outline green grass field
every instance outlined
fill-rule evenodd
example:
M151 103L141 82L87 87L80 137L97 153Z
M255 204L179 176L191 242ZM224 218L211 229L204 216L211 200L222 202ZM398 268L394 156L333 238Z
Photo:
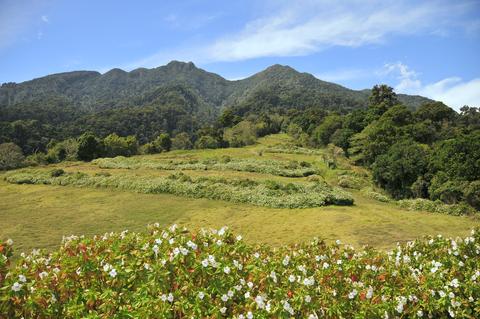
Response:
M243 235L247 241L274 245L291 244L317 237L330 241L338 239L356 246L367 244L379 248L390 248L396 243L415 239L427 234L442 234L448 236L466 235L469 230L480 225L478 218L470 217L459 217L422 212L412 212L404 210L391 203L383 203L366 197L359 191L346 190L352 193L355 201L354 206L330 206L302 209L276 209L216 200L187 198L165 194L142 194L119 190L43 185L24 185L10 184L2 180L0 184L0 238L13 238L18 252L38 248L56 248L64 235L79 234L91 235L126 229L143 230L147 224L157 222L165 226L175 223L194 229L205 227L220 227L226 225ZM179 151L137 157L152 160L179 159L203 159L227 155L233 158L241 158L307 161L318 169L327 182L334 185L338 174L348 170L366 174L363 169L351 166L345 159L340 161L339 169L328 169L318 155L274 153L260 152L264 148L280 143L286 143L289 139L284 135L274 135L260 140L258 144L246 148L207 150ZM132 174L140 176L160 176L172 173L156 169L101 169L92 163L64 163L54 166L69 171L79 171L91 174L101 171L107 171L111 174ZM231 171L197 171L188 171L191 176L221 176L228 178L268 179L283 182L306 182L307 177L291 178L259 173ZM39 169L51 170L53 166Z

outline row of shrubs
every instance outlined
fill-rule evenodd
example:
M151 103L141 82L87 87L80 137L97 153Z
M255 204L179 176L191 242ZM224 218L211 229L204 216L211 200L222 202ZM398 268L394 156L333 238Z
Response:
M97 165L101 168L118 169L118 168L127 169L149 168L165 170L191 170L242 171L269 174L287 177L302 177L312 175L318 172L310 163L306 162L270 160L246 159L233 159L228 156L224 156L220 158L212 158L201 160L192 159L190 160L166 160L143 158L129 158L120 156L113 158L103 158L94 160L93 163Z
M353 205L353 199L350 194L341 189L332 187L323 182L312 182L307 184L291 183L286 184L268 180L264 181L255 181L247 179L231 179L208 177L193 178L180 172L175 173L167 177L143 177L126 174L101 174L89 175L81 172L67 173L60 170L47 171L43 170L25 170L7 173L4 179L10 183L23 184L36 184L69 185L84 187L100 187L120 189L144 193L165 193L194 198L206 198L276 208L300 208L315 207L333 204L340 205Z
M472 207L465 203L455 204L446 204L439 200L432 201L432 200L420 198L414 199L407 199L396 201L399 206L408 210L421 211L429 211L427 212L446 214L458 216L465 215L472 215L478 212Z
M21 256L13 267L7 267L13 252L12 241L0 241L0 313L6 318L248 318L477 318L480 314L480 234L478 230L463 238L428 237L401 245L387 252L366 248L359 250L339 242L329 245L317 240L291 247L270 248L266 246L251 245L225 228L195 233L173 227L165 230L154 224L147 233L128 232L112 233L88 238L72 236L65 239L60 248L51 254L35 250L30 254Z
M393 203L404 209L412 211L425 211L435 213L451 215L457 216L470 215L474 215L478 213L476 210L469 205L465 203L455 204L446 204L439 200L434 201L427 199L419 198L413 199L395 200L387 196L372 189L372 188L367 187L361 189L362 194L368 197L376 200L382 202L388 202Z
M313 155L320 155L325 153L320 150L318 150L310 148L301 147L293 145L284 144L281 144L269 147L268 147L263 150L266 153L275 153L292 154Z

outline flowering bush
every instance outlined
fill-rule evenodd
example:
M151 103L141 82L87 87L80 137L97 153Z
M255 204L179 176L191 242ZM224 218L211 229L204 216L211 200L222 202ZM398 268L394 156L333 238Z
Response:
M247 203L261 206L277 208L300 208L315 207L333 204L342 205L353 205L353 199L350 194L338 188L334 188L323 182L314 182L306 184L294 183L286 184L268 180L262 181L255 181L247 179L230 179L210 177L201 177L194 179L180 172L171 175L167 177L142 177L131 174L121 174L112 176L96 175L92 176L81 172L69 173L54 177L46 171L38 170L24 170L5 174L5 180L11 183L22 184L36 184L69 185L83 187L97 187L114 188L142 193L168 193L186 197L214 199L240 203Z
M215 231L203 231L191 233L173 226L167 230L153 224L147 233L112 233L92 238L68 237L57 251L48 254L37 250L28 255L23 254L0 285L0 314L9 318L205 318L413 318L477 318L480 314L480 232L474 231L466 238L449 239L437 236L398 245L393 251L383 252L368 248L358 251L339 242L329 245L317 240L297 246L274 249L264 246L251 246L225 228Z
M130 158L120 156L113 158L103 158L94 160L93 163L98 165L101 168L121 168L132 169L145 168L167 170L192 170L241 171L262 173L288 177L303 177L318 173L316 169L311 167L309 163L304 162L271 160L241 159L233 159L228 157L207 159L202 161L198 160L159 160L134 157Z

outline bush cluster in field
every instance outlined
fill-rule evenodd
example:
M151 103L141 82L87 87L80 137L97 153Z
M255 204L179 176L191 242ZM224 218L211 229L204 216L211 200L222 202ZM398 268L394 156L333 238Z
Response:
M292 154L313 155L321 155L325 153L320 150L315 149L296 146L292 145L287 145L281 144L274 146L265 148L263 151L266 153L279 153Z
M285 184L269 180L259 182L248 179L230 179L210 177L201 177L194 179L180 172L175 173L167 177L142 177L123 174L109 176L104 174L92 176L81 172L60 174L55 170L51 172L34 170L26 170L8 173L4 179L10 183L25 184L37 184L70 185L84 187L102 187L129 190L142 193L167 193L186 197L215 199L275 208L303 208L323 206L331 204L344 205L353 205L353 199L350 194L338 188L334 188L323 182L314 182L306 184L292 183Z
M438 236L399 245L392 251L384 252L368 248L361 250L339 243L329 245L317 240L296 246L273 249L263 246L251 246L225 228L194 233L172 227L164 230L153 224L148 233L122 232L87 238L73 236L66 238L59 249L49 254L35 250L30 255L23 254L12 269L5 267L12 255L12 242L0 242L0 312L10 318L131 318L325 318L478 318L480 311L480 232L472 231L470 237L449 239Z
M316 169L311 167L311 163L306 162L269 160L243 159L233 159L227 156L219 158L213 158L202 160L191 159L186 161L170 160L158 160L142 158L130 158L124 157L106 158L98 159L92 162L103 168L126 168L130 169L147 168L166 170L214 170L222 171L226 170L262 173L288 177L302 177L311 175L317 173Z
M396 202L400 207L405 208L409 210L422 211L429 211L427 212L446 214L458 216L465 215L470 215L478 213L474 208L466 204L450 204L452 205L445 204L439 200L434 201L426 199L416 198L418 199L410 199L400 200Z

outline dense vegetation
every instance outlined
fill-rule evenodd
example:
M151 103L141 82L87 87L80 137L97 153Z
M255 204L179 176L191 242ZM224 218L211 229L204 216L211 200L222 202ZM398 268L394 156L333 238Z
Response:
M75 72L56 74L18 84L5 82L0 88L0 143L12 142L21 147L25 155L46 151L52 144L71 138L76 138L86 132L91 132L101 139L112 133L122 136L134 135L141 145L150 142L163 132L172 137L187 133L189 140L188 145L198 143L198 147L214 147L250 143L255 134L243 134L242 140L237 139L237 131L251 130L252 122L260 135L278 132L285 116L291 112L313 108L317 110L348 110L365 106L368 98L368 90L355 91L330 83L321 81L306 73L300 73L288 67L276 65L241 81L228 81L219 76L197 68L191 63L173 62L165 66L153 69L138 69L130 72L114 69L104 74L93 72ZM401 96L407 104L414 107L428 100L424 98ZM231 132L223 132L228 128L232 127L243 119L247 119L247 115L253 116ZM231 116L220 116L224 108L236 110Z
M291 247L283 247L275 250L265 246L251 246L227 229L192 233L174 227L164 230L153 224L148 233L121 232L86 238L73 236L66 238L59 249L49 254L36 250L21 257L10 270L9 264L13 249L11 241L0 241L0 312L10 318L46 317L51 318L105 317L114 318L134 317L151 318L215 317L246 318L336 318L356 317L369 318L392 317L415 318L477 318L480 311L479 231L474 231L466 238L449 239L438 236L399 245L391 251L383 252L368 248L361 250L339 243L329 245L317 240Z
M247 203L260 206L279 208L299 208L316 207L333 204L340 205L353 205L353 199L351 195L341 189L332 187L320 180L308 184L290 183L286 184L270 180L257 181L248 179L228 179L221 177L205 177L193 178L181 172L174 173L164 177L137 176L129 174L120 174L112 175L108 173L98 173L92 176L82 172L68 173L61 169L47 170L35 170L16 171L8 173L4 177L9 183L24 184L67 185L82 187L110 188L134 191L139 193L156 194L165 193L188 197L216 199L239 203Z
M395 199L424 198L449 204L465 203L480 210L480 112L478 108L466 106L458 113L441 103L418 97L398 96L386 85L376 86L371 90L353 91L334 84L321 81L308 74L297 72L289 67L273 66L245 80L229 82L218 76L196 68L193 64L173 62L166 66L152 70L140 69L129 73L116 69L101 75L94 72L77 72L53 75L20 84L5 84L0 90L0 169L11 169L23 165L55 163L65 160L80 160L89 161L97 158L157 153L174 149L237 147L254 144L258 137L285 131L294 138L297 144L297 153L314 154L318 148L333 144L342 149L344 154L337 152L328 158L329 165L335 166L336 155L345 155L357 163L372 169L374 182ZM280 148L269 148L267 152L286 152ZM250 170L244 167L237 170Z
M264 160L242 159L235 159L228 156L224 156L220 158L210 158L203 160L194 159L186 160L157 160L141 158L130 158L122 157L97 159L93 163L97 164L100 168L124 168L128 169L149 168L153 168L163 170L220 170L241 171L262 173L280 176L291 177L301 177L313 175L318 173L317 169L313 168L311 163L304 161L300 162L294 161Z

